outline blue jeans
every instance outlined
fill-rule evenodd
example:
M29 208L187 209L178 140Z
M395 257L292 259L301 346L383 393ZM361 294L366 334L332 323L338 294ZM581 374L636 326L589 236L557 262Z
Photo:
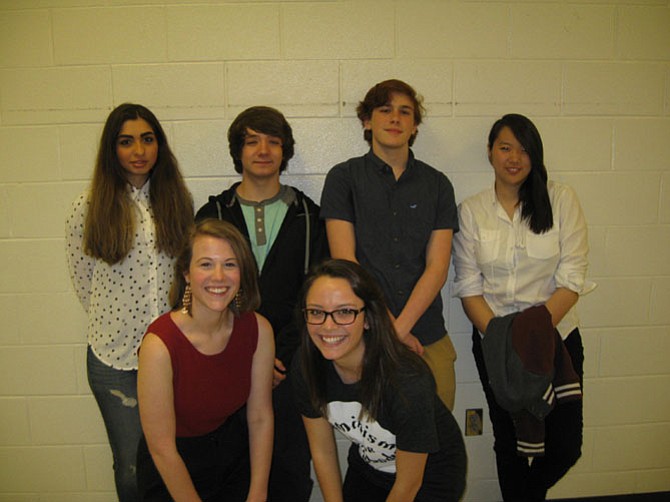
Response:
M134 502L138 501L136 474L136 463L137 447L141 434L141 427L137 402L137 371L125 371L113 369L100 361L93 353L89 346L87 353L87 367L88 381L101 413L106 429L113 456L116 491L120 502Z

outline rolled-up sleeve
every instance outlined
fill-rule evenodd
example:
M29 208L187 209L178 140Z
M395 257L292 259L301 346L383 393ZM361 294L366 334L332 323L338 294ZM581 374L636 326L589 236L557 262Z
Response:
M565 288L578 293L583 292L588 264L588 254L589 250L587 224L581 206L574 190L570 186L562 185L554 207L554 220L559 219L560 231L559 237L560 243L560 259L555 274L556 288Z

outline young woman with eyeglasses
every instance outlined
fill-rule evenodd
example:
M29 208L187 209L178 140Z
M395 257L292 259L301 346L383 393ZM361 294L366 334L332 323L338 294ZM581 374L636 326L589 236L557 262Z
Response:
M316 267L305 282L302 299L302 343L299 357L292 366L297 406L303 417L318 480L325 502L386 501L458 501L465 486L466 458L462 435L454 418L436 394L434 378L425 362L398 339L379 288L371 276L357 264L344 260L329 260ZM352 441L344 484L341 479L334 433L335 428Z

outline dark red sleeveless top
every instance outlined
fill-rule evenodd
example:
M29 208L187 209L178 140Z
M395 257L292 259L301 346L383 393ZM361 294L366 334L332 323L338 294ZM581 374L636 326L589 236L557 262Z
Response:
M164 342L170 354L173 373L174 403L176 420L176 437L201 436L216 429L224 423L226 419L245 404L250 393L252 360L256 349L258 337L258 328L256 316L252 311L235 318L232 332L226 348L217 355L204 355L197 350L176 325L168 313L164 314L151 324L147 331L156 335Z

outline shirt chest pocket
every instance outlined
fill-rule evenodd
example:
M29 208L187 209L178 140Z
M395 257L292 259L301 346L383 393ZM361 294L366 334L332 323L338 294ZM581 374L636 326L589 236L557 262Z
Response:
M497 230L480 229L478 233L477 240L475 246L475 251L477 262L481 264L489 263L496 259L500 244L499 231Z
M560 253L559 233L555 226L549 231L542 234L536 234L529 230L527 231L526 242L527 253L530 258L541 259L547 259L555 256Z

